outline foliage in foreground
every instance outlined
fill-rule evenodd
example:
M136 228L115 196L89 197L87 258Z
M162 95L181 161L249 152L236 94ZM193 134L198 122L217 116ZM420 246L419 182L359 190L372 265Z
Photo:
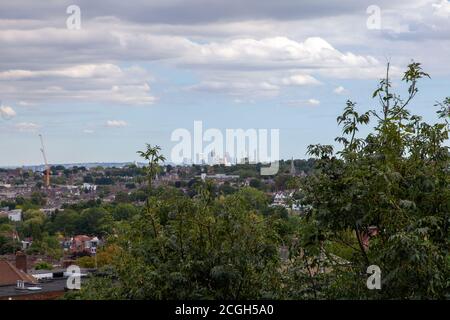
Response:
M343 128L343 136L335 139L344 146L336 155L331 146L314 145L309 148L310 153L318 157L318 172L305 183L306 201L311 207L310 217L317 221L318 229L325 233L328 238L346 244L342 235L352 231L357 240L354 257L350 260L352 268L338 274L336 297L362 298L366 297L389 298L443 298L450 293L449 246L450 202L450 163L449 150L445 143L448 139L450 108L450 98L437 105L441 108L438 113L442 121L432 126L422 121L421 117L411 114L406 108L418 92L417 85L418 80L428 76L418 63L411 63L403 78L408 87L408 97L404 100L392 91L389 74L380 83L373 96L381 102L381 111L371 110L363 114L357 113L355 103L348 101L343 114L337 119ZM366 268L370 265L378 265L382 271L382 291L367 292L364 281ZM373 132L363 139L357 137L358 127L368 124L371 119L378 120ZM368 248L364 240L372 232Z

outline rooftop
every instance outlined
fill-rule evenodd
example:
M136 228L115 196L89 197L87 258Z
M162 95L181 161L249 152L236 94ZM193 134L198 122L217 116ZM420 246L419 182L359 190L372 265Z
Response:
M38 287L42 289L38 291L24 290L17 290L15 285L4 286L0 286L0 300L4 300L13 299L11 300L20 299L31 299L29 300L42 299L57 298L63 294L65 290L67 280L65 277L60 279L55 279L47 282L36 284L37 288ZM54 293L59 293L55 296ZM50 296L48 295L53 294Z
M14 265L9 262L4 260L0 260L0 288L3 286L16 285L18 280L24 281L26 283L36 283L36 280L32 276L27 274L21 270L17 269Z

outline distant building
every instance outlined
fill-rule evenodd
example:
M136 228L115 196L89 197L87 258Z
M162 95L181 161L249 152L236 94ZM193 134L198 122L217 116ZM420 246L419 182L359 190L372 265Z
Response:
M87 183L83 183L82 188L83 190L90 191L95 191L97 190L97 186L93 184Z
M291 195L289 195L284 192L278 192L274 195L273 204L273 205L277 205L284 206L286 203L288 199Z
M17 209L15 210L10 210L8 216L8 218L12 221L16 222L20 222L22 219L22 209Z
M10 220L14 222L20 222L22 219L22 209L15 209L17 210L0 211L0 217L8 217L9 219Z
M21 240L22 251L23 250L27 250L32 244L32 240L27 239L25 240Z
M298 201L293 198L294 194L294 192L278 192L274 195L272 204L269 206L281 206L287 208L285 209L290 209L294 212L298 212L297 213L301 212L304 208Z
M82 252L93 253L100 243L100 240L96 237L90 237L86 235L77 235L70 240L69 247L71 252L76 253Z

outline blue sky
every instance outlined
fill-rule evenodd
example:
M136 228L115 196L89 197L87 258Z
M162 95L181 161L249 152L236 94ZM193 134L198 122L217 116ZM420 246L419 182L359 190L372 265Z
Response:
M339 130L335 121L348 99L357 101L362 111L375 107L377 103L369 97L383 73L387 59L391 61L394 83L401 93L405 92L399 81L402 71L411 59L421 62L433 79L421 82L420 92L411 109L431 122L436 121L434 103L450 95L450 3L446 1L378 1L381 21L378 29L367 28L369 1L352 1L340 6L338 1L240 1L233 4L229 1L136 1L126 8L118 1L98 2L94 5L87 1L64 1L37 5L32 1L19 0L12 4L0 4L0 98L2 102L0 122L0 165L42 164L38 133L44 134L49 161L53 163L96 162L117 162L138 160L136 153L147 142L161 145L167 156L175 143L170 141L170 134L177 128L193 129L193 121L201 120L205 128L231 129L248 128L279 129L281 158L304 158L307 145L314 143L332 143ZM81 30L67 30L65 9L71 4L77 4L81 10Z

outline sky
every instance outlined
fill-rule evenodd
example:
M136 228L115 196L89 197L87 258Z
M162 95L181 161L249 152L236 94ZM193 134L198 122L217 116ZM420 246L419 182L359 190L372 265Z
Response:
M0 166L41 164L43 160L40 150L39 134L43 135L49 163L108 162L139 161L136 151L143 149L146 142L162 146L164 154L169 155L176 142L170 140L175 129L184 128L193 132L194 121L202 121L204 129L280 129L280 157L285 158L305 158L308 144L333 144L335 136L341 133L335 121L348 99L357 102L361 111L377 108L376 102L371 96L389 61L395 89L401 94L407 94L399 79L411 60L420 62L433 79L420 82L420 91L410 109L432 123L436 120L434 104L450 95L450 3L446 0L370 0L327 1L309 0L148 0L120 1L58 0L46 1L17 0L0 2ZM79 8L80 15L71 9L73 4Z

